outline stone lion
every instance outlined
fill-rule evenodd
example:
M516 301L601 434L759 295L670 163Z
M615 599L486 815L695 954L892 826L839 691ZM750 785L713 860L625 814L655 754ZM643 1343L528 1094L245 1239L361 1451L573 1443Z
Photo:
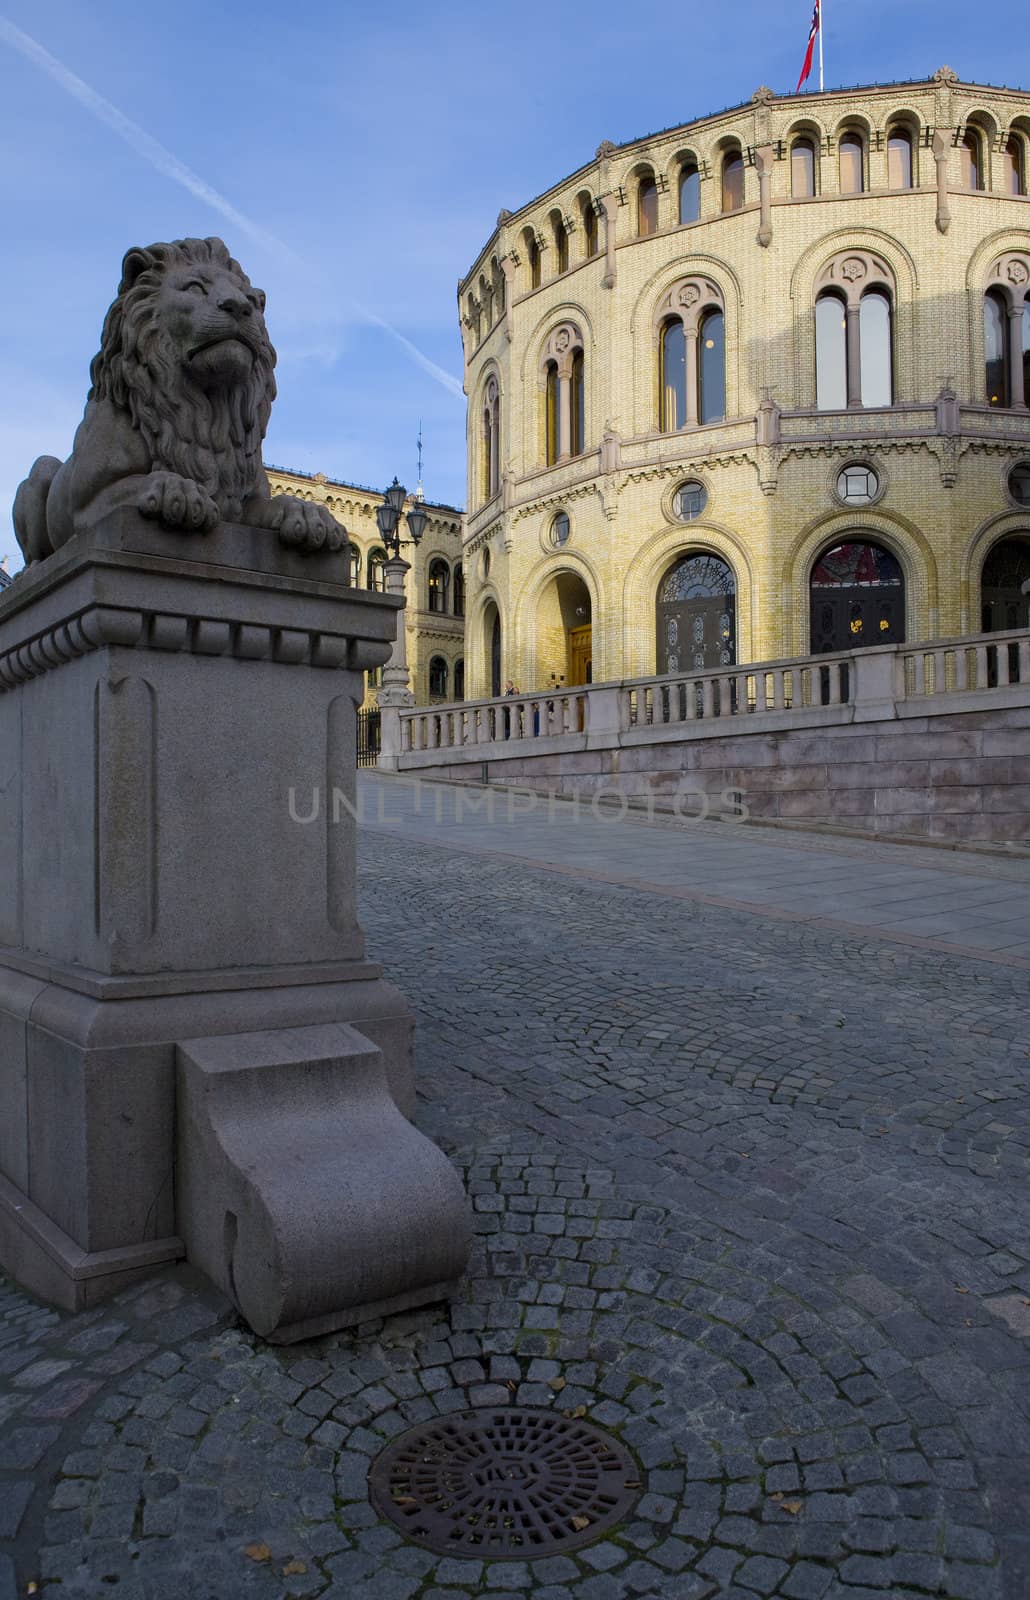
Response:
M212 238L159 243L126 253L118 294L105 319L100 350L91 364L92 389L67 462L41 456L15 495L14 526L26 563L41 560L117 507L130 506L169 529L202 534L224 519L275 531L284 544L306 550L343 550L347 535L325 507L285 495L272 497L261 459L261 447L276 389L273 371L277 359L264 322L265 295L254 287L220 239Z

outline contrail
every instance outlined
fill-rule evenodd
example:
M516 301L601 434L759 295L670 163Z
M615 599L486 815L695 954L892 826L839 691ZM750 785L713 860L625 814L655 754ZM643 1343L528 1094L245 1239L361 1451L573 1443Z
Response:
M308 266L288 245L241 212L213 187L189 168L142 128L75 74L34 39L6 18L0 16L0 38L41 70L110 129L161 174L179 184L268 251L304 269ZM415 362L453 395L463 397L463 388L454 376L431 361L406 337L380 316L356 308L359 316L381 328L399 342Z

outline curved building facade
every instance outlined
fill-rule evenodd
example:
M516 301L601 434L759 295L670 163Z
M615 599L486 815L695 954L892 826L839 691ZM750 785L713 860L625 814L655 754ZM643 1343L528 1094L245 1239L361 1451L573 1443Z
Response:
M467 695L531 689L1026 625L1030 558L1030 94L963 84L945 67L926 82L780 97L760 88L748 104L618 147L603 143L593 161L499 224L459 289L468 409L468 510L465 533Z

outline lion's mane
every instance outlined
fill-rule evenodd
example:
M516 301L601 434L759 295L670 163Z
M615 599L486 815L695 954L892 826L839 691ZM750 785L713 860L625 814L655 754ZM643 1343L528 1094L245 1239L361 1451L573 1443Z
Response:
M159 292L164 274L172 267L215 262L228 269L243 289L251 289L250 281L219 238L179 240L130 253L118 294L105 319L100 350L91 363L91 399L106 400L128 412L152 453L152 469L177 473L202 485L219 507L225 521L239 520L244 503L252 496L261 472L261 447L276 390L273 372L276 356L266 334L250 344L254 358L248 379L238 387L206 393L185 381L182 351L174 346L161 322Z

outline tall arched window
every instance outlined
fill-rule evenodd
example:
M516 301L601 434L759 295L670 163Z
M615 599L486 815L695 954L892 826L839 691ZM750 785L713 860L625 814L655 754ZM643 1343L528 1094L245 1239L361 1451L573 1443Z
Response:
M1003 192L1012 195L1021 195L1025 193L1024 163L1024 154L1021 140L1014 134L1009 136L1004 146L1002 154Z
M428 575L428 609L435 613L446 613L448 608L449 568L443 559L435 559L430 565Z
M726 406L725 383L725 323L722 311L713 309L702 318L698 337L699 421L705 423L721 420L725 415Z
M676 283L659 303L657 320L659 376L659 427L667 432L721 419L726 412L725 326L721 291L711 279L693 276Z
M893 400L891 321L891 302L883 291L874 289L863 295L860 302L860 369L861 403L865 407L890 406Z
M445 659L439 656L434 656L430 659L428 671L428 686L430 699L445 699L447 695L448 679L448 665Z
M658 188L653 174L646 174L639 179L637 195L637 234L642 237L656 233L658 226Z
M527 242L527 259L529 271L530 289L541 287L541 251L535 235L530 232Z
M453 694L456 701L464 700L465 693L465 664L463 658L459 658L454 664L454 685Z
M817 408L821 410L843 410L847 404L846 317L845 301L833 292L822 294L816 302L816 370Z
M499 389L496 378L490 377L485 388L482 427L483 498L488 501L499 491L500 433L500 406Z
M815 195L815 149L813 141L807 137L800 137L791 145L791 192L793 198L809 198Z
M459 564L454 567L453 578L453 614L458 617L463 617L465 613L465 583L463 566Z
M557 362L551 361L546 366L546 461L549 466L559 461L560 451L561 423L561 386Z
M380 549L375 549L369 552L367 567L367 586L369 590L376 592L385 592L387 587L386 576L387 557L384 551Z
M913 147L911 134L907 128L895 126L889 130L887 144L888 166L888 186L892 189L910 189L913 184Z
M589 196L584 198L582 205L582 216L584 235L584 251L587 259L594 257L598 251L598 219L593 202Z
M1010 403L1010 385L1008 311L1006 299L1000 290L988 290L984 301L985 378L987 403L993 407L1007 407Z
M894 555L878 543L865 542L858 532L856 537L825 549L813 565L810 581L810 649L812 653L836 652L905 641L905 590L903 570Z
M681 167L679 182L679 218L680 224L692 223L700 219L700 174L696 163L688 161Z
M739 148L732 148L725 153L722 163L722 212L731 212L744 207L744 158Z
M854 194L864 192L864 151L862 136L854 131L848 131L841 136L839 143L839 185L841 194Z
M351 544L349 554L349 586L361 588L363 563L361 552L356 546Z
M686 340L683 322L677 317L667 321L663 326L660 349L660 429L666 432L676 431L686 425Z
M571 454L575 456L582 454L585 447L585 403L584 358L582 350L577 350L573 356L570 385Z
M819 274L815 309L816 403L820 411L862 406L886 406L893 403L893 343L892 312L894 301L893 276L885 261L870 251L860 249L840 253Z
M553 242L555 254L555 274L565 273L569 265L568 244L568 237L563 218L560 212L556 211L551 213L551 223Z
M548 465L582 453L585 447L585 377L583 337L578 326L567 321L554 329L547 339L543 352L545 458Z
M965 133L961 144L962 167L962 183L965 188L975 191L984 190L984 178L983 145L981 136L977 130L970 128Z

